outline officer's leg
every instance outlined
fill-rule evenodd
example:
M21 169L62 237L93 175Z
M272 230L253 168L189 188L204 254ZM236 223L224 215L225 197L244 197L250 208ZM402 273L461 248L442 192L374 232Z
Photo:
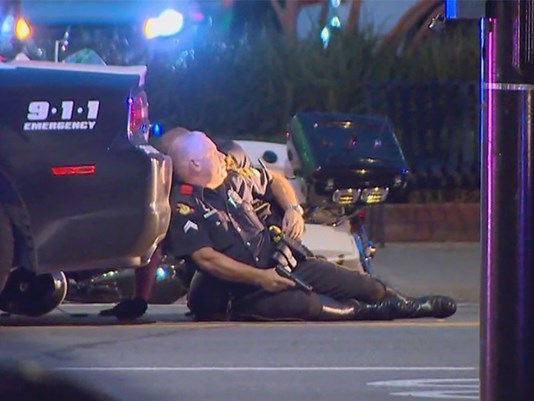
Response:
M228 305L230 297L229 294L229 283L204 273L197 271L194 275L189 290L187 300L188 306L194 315L196 320L208 321L211 320L228 320Z
M298 290L288 290L275 293L271 293L263 290L258 290L250 294L232 300L231 314L233 320L249 320L272 321L312 320L321 310L321 306L315 294L305 292Z
M294 272L297 276L307 283L312 286L315 292L329 296L335 299L355 299L368 303L374 303L386 298L386 286L376 279L366 274L362 274L352 270L322 259L311 258L298 264Z
M352 298L367 303L375 303L392 298L401 302L394 303L393 308L403 306L399 310L391 312L394 318L401 318L432 317L443 318L454 314L456 310L456 303L452 298L444 296L428 296L416 298L404 297L392 288L387 286L377 279L368 275L359 273L327 261L316 259L310 259L299 264L295 270L296 274L302 279L313 287L316 292L327 295L335 299L348 299Z
M258 321L336 321L359 320L389 320L395 318L396 304L397 300L391 298L372 304L367 304L354 300L338 301L324 295L320 295L314 292L306 292L299 290L289 290L276 293L271 293L261 290L232 302L232 316L233 320Z
M112 308L100 311L99 316L114 316L121 320L135 319L143 315L146 311L148 306L148 302L154 286L157 268L162 258L161 247L158 247L154 253L149 263L146 265L135 269L135 296L129 299L124 299Z

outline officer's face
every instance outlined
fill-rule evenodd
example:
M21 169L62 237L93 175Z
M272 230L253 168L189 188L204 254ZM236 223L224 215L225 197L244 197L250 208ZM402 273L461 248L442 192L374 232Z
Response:
M212 188L216 188L222 185L227 174L225 159L225 155L219 151L213 142L206 137L205 152L202 164L202 169L207 183L205 187Z

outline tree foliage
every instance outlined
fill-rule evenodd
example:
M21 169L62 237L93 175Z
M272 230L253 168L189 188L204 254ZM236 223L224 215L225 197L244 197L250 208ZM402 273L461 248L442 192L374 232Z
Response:
M267 31L253 39L228 42L219 37L206 36L192 48L170 51L147 60L149 71L147 84L152 116L169 127L179 125L208 131L221 135L245 137L279 138L283 135L286 123L293 114L300 111L324 111L367 112L369 101L364 88L368 83L401 80L427 81L432 80L477 80L479 72L478 36L474 25L446 33L430 36L410 52L398 47L380 48L380 39L371 28L353 33L335 32L328 46L324 47L317 32L304 40L289 44L283 33Z

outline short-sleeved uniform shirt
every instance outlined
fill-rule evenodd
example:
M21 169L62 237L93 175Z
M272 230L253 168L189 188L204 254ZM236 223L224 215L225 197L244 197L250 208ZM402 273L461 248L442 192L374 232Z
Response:
M272 256L274 248L271 238L264 224L255 212L253 205L254 201L259 198L270 198L270 174L264 170L255 170L253 179L231 170L222 186L214 190L181 183L174 186L171 197L171 201L174 209L171 221L170 234L168 245L175 256L180 257L187 257L203 247L210 247L238 261L260 268L268 268L273 266Z

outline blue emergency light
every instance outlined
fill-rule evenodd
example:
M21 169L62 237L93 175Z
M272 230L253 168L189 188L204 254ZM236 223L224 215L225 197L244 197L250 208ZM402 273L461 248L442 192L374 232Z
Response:
M151 124L151 134L156 137L159 137L163 135L163 129L162 125L158 123L153 123L155 124Z

